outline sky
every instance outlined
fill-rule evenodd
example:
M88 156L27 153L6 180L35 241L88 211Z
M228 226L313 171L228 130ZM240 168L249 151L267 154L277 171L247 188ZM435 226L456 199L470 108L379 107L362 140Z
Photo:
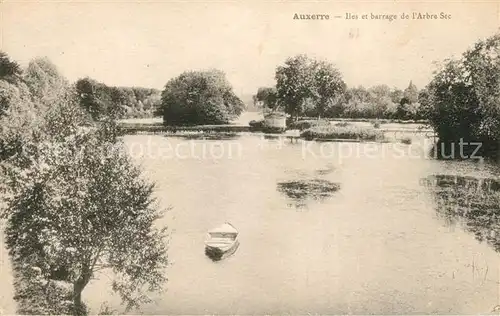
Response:
M436 67L434 63L452 57L457 57L476 42L494 34L500 27L500 1L480 2L413 2L391 1L366 2L300 1L273 2L269 1L109 1L102 2L92 1L6 1L0 2L0 49L25 66L32 58L45 56L55 63L62 74L72 81L88 76L109 85L150 87L160 89L171 79L185 71L217 68L224 71L238 94L254 94L259 86L273 86L275 69L289 57L300 54L327 60L338 66L348 86L386 84L392 87L406 88L411 79L420 89L428 83ZM413 12L452 15L450 20L401 20L401 13L407 13L411 17ZM293 20L294 14L329 14L330 20ZM372 14L397 14L396 21L370 19ZM346 19L346 13L358 15L358 19ZM368 19L362 20L362 14L368 14Z

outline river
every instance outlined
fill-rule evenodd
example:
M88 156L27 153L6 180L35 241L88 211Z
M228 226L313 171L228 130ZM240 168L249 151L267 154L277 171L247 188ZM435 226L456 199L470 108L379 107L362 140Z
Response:
M220 140L202 140L146 135L125 136L124 142L136 161L141 164L147 177L157 183L156 194L161 208L172 207L161 224L168 225L171 233L169 255L171 265L167 272L166 292L150 296L155 301L135 313L156 314L400 314L467 314L488 313L499 301L499 255L488 243L482 242L461 226L442 219L429 189L421 184L421 179L436 174L467 175L477 177L496 177L498 171L487 163L469 162L446 162L425 158L424 138L416 139L412 145L344 143L321 143L271 139L248 135ZM220 262L214 262L205 256L203 243L207 230L226 221L231 222L239 231L240 247L234 255ZM317 197L312 194L298 195L287 189L286 183L321 181L338 184L340 190ZM108 297L112 305L119 302L103 293L106 289L104 278L85 289L84 296L93 308Z

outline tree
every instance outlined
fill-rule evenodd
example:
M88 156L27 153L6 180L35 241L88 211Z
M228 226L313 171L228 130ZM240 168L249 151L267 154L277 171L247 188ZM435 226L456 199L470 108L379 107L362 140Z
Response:
M373 107L373 113L376 118L381 118L385 115L388 110L392 108L391 89L386 85L378 85L372 87L368 89L370 102Z
M32 59L23 74L23 79L30 91L31 96L34 103L42 107L50 107L51 103L55 100L62 94L64 94L69 85L69 83L64 76L60 74L57 68L49 59L44 57Z
M259 87L257 93L254 97L254 103L258 102L262 103L264 108L272 111L276 110L278 106L277 99L277 91L275 87Z
M313 72L311 71L313 64L313 60L309 59L306 55L297 55L286 60L284 65L277 67L275 77L279 104L282 104L286 112L296 119L301 115L304 109L305 103L308 98L312 98L313 94L312 90L314 86L313 81Z
M448 60L437 73L427 87L430 95L428 101L433 105L427 115L427 118L439 137L439 142L445 144L456 144L462 139L467 142L474 141L476 137L475 133L479 130L483 117L478 111L479 101L474 90L473 83L469 81L469 77L462 61L458 60Z
M315 101L316 111L319 117L324 116L329 107L332 107L338 105L338 101L341 95L345 94L346 85L339 70L334 67L334 65L325 61L315 61L313 64L313 100Z
M153 184L142 177L140 170L125 153L123 145L117 138L116 127L113 121L92 122L86 111L78 105L79 97L71 86L52 84L65 81L64 77L58 79L49 63L33 63L27 77L28 85L6 85L0 79L0 91L12 92L7 99L9 104L4 115L0 117L0 215L7 220L5 232L7 247L13 263L15 280L15 295L19 313L50 314L85 314L82 292L102 268L114 271L113 288L122 298L129 309L147 301L146 291L159 290L165 281L164 269L167 263L166 228L158 228L153 224L162 214L152 196Z
M404 90L403 94L403 98L407 100L403 102L413 104L411 103L416 103L418 100L418 90L416 86L414 85L412 81L410 81L409 86Z
M408 119L415 118L416 114L418 111L418 90L416 86L410 80L409 86L405 89L403 93L403 97L400 101L397 108L396 115L399 118L404 119Z
M463 65L464 69L469 76L469 82L474 93L477 99L477 111L482 118L477 131L479 137L487 139L495 147L499 147L500 135L500 93L499 89L500 85L500 33L498 33L485 40L477 42L474 47L463 54Z
M373 108L370 103L370 94L366 87L361 86L349 88L346 92L346 99L347 103L344 112L344 116L348 117L353 118L363 117L370 118L374 117Z
M390 94L391 100L394 104L400 104L401 100L404 96L404 92L401 90L395 87L396 88L393 88Z
M80 79L76 82L76 88L80 101L80 106L87 110L94 120L100 120L109 117L116 118L120 117L120 109L116 107L113 101L118 102L126 101L126 96L120 90L114 89L114 90L108 87L104 84L87 77Z
M480 142L482 146L477 154L485 157L500 158L500 110L498 104L500 104L500 93L497 89L500 85L500 32L487 39L479 41L470 49L463 53L459 60L447 60L427 87L428 94L427 101L430 105L427 117L439 136L440 143L449 144L455 144L461 139L465 142Z
M320 116L325 114L330 106L338 106L338 102L346 88L340 72L333 64L323 60L317 60L310 58L305 55L297 55L286 60L283 66L277 67L275 76L276 80L277 98L278 104L283 105L286 113L290 114L292 117L297 118L307 110L309 112L313 111Z
M420 119L428 118L430 114L432 111L432 102L431 95L428 89L427 88L423 88L423 89L419 91L418 100L419 106L420 104L417 116Z
M158 209L152 196L154 185L141 177L141 172L124 152L120 142L110 135L107 125L102 123L99 128L79 128L73 133L70 128L64 135L48 135L44 142L34 142L14 160L4 165L8 192L4 198L5 208L3 215L8 218L6 233L6 243L13 261L17 266L27 266L38 269L48 285L56 281L63 281L72 284L72 296L71 313L77 315L86 314L81 292L101 269L111 269L115 276L112 288L119 294L129 309L147 301L146 291L160 290L166 279L163 271L167 263L166 228L155 228L155 222L163 213ZM52 110L46 125L60 124L70 107ZM73 127L81 126L77 120Z
M23 80L26 74L23 74L14 61L10 61L3 52L0 57L3 69L4 77L0 78L0 162L14 156L22 150L24 144L38 134L39 126L39 115L45 111L44 98L36 98L32 96L29 86Z
M164 124L173 125L192 125L215 124L225 124L240 115L244 108L244 104L235 94L232 87L223 72L218 70L210 70L206 71L188 71L171 80L166 84L162 94L162 103Z
M8 55L4 52L0 51L0 78L1 80L5 80L11 83L17 82L22 73L22 72L21 68L17 62L11 60Z

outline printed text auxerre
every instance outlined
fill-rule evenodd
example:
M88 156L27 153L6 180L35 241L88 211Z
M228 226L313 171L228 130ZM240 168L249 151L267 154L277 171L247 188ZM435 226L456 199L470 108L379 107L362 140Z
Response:
M327 14L299 14L295 13L293 19L308 20L329 20L330 16Z

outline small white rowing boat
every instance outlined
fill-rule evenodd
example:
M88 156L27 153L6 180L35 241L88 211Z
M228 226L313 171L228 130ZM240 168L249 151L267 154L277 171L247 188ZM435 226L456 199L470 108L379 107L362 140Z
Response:
M216 261L223 259L233 254L237 249L239 245L238 236L238 232L235 227L228 223L224 223L224 224L209 231L207 237L205 241L205 252L207 256Z

